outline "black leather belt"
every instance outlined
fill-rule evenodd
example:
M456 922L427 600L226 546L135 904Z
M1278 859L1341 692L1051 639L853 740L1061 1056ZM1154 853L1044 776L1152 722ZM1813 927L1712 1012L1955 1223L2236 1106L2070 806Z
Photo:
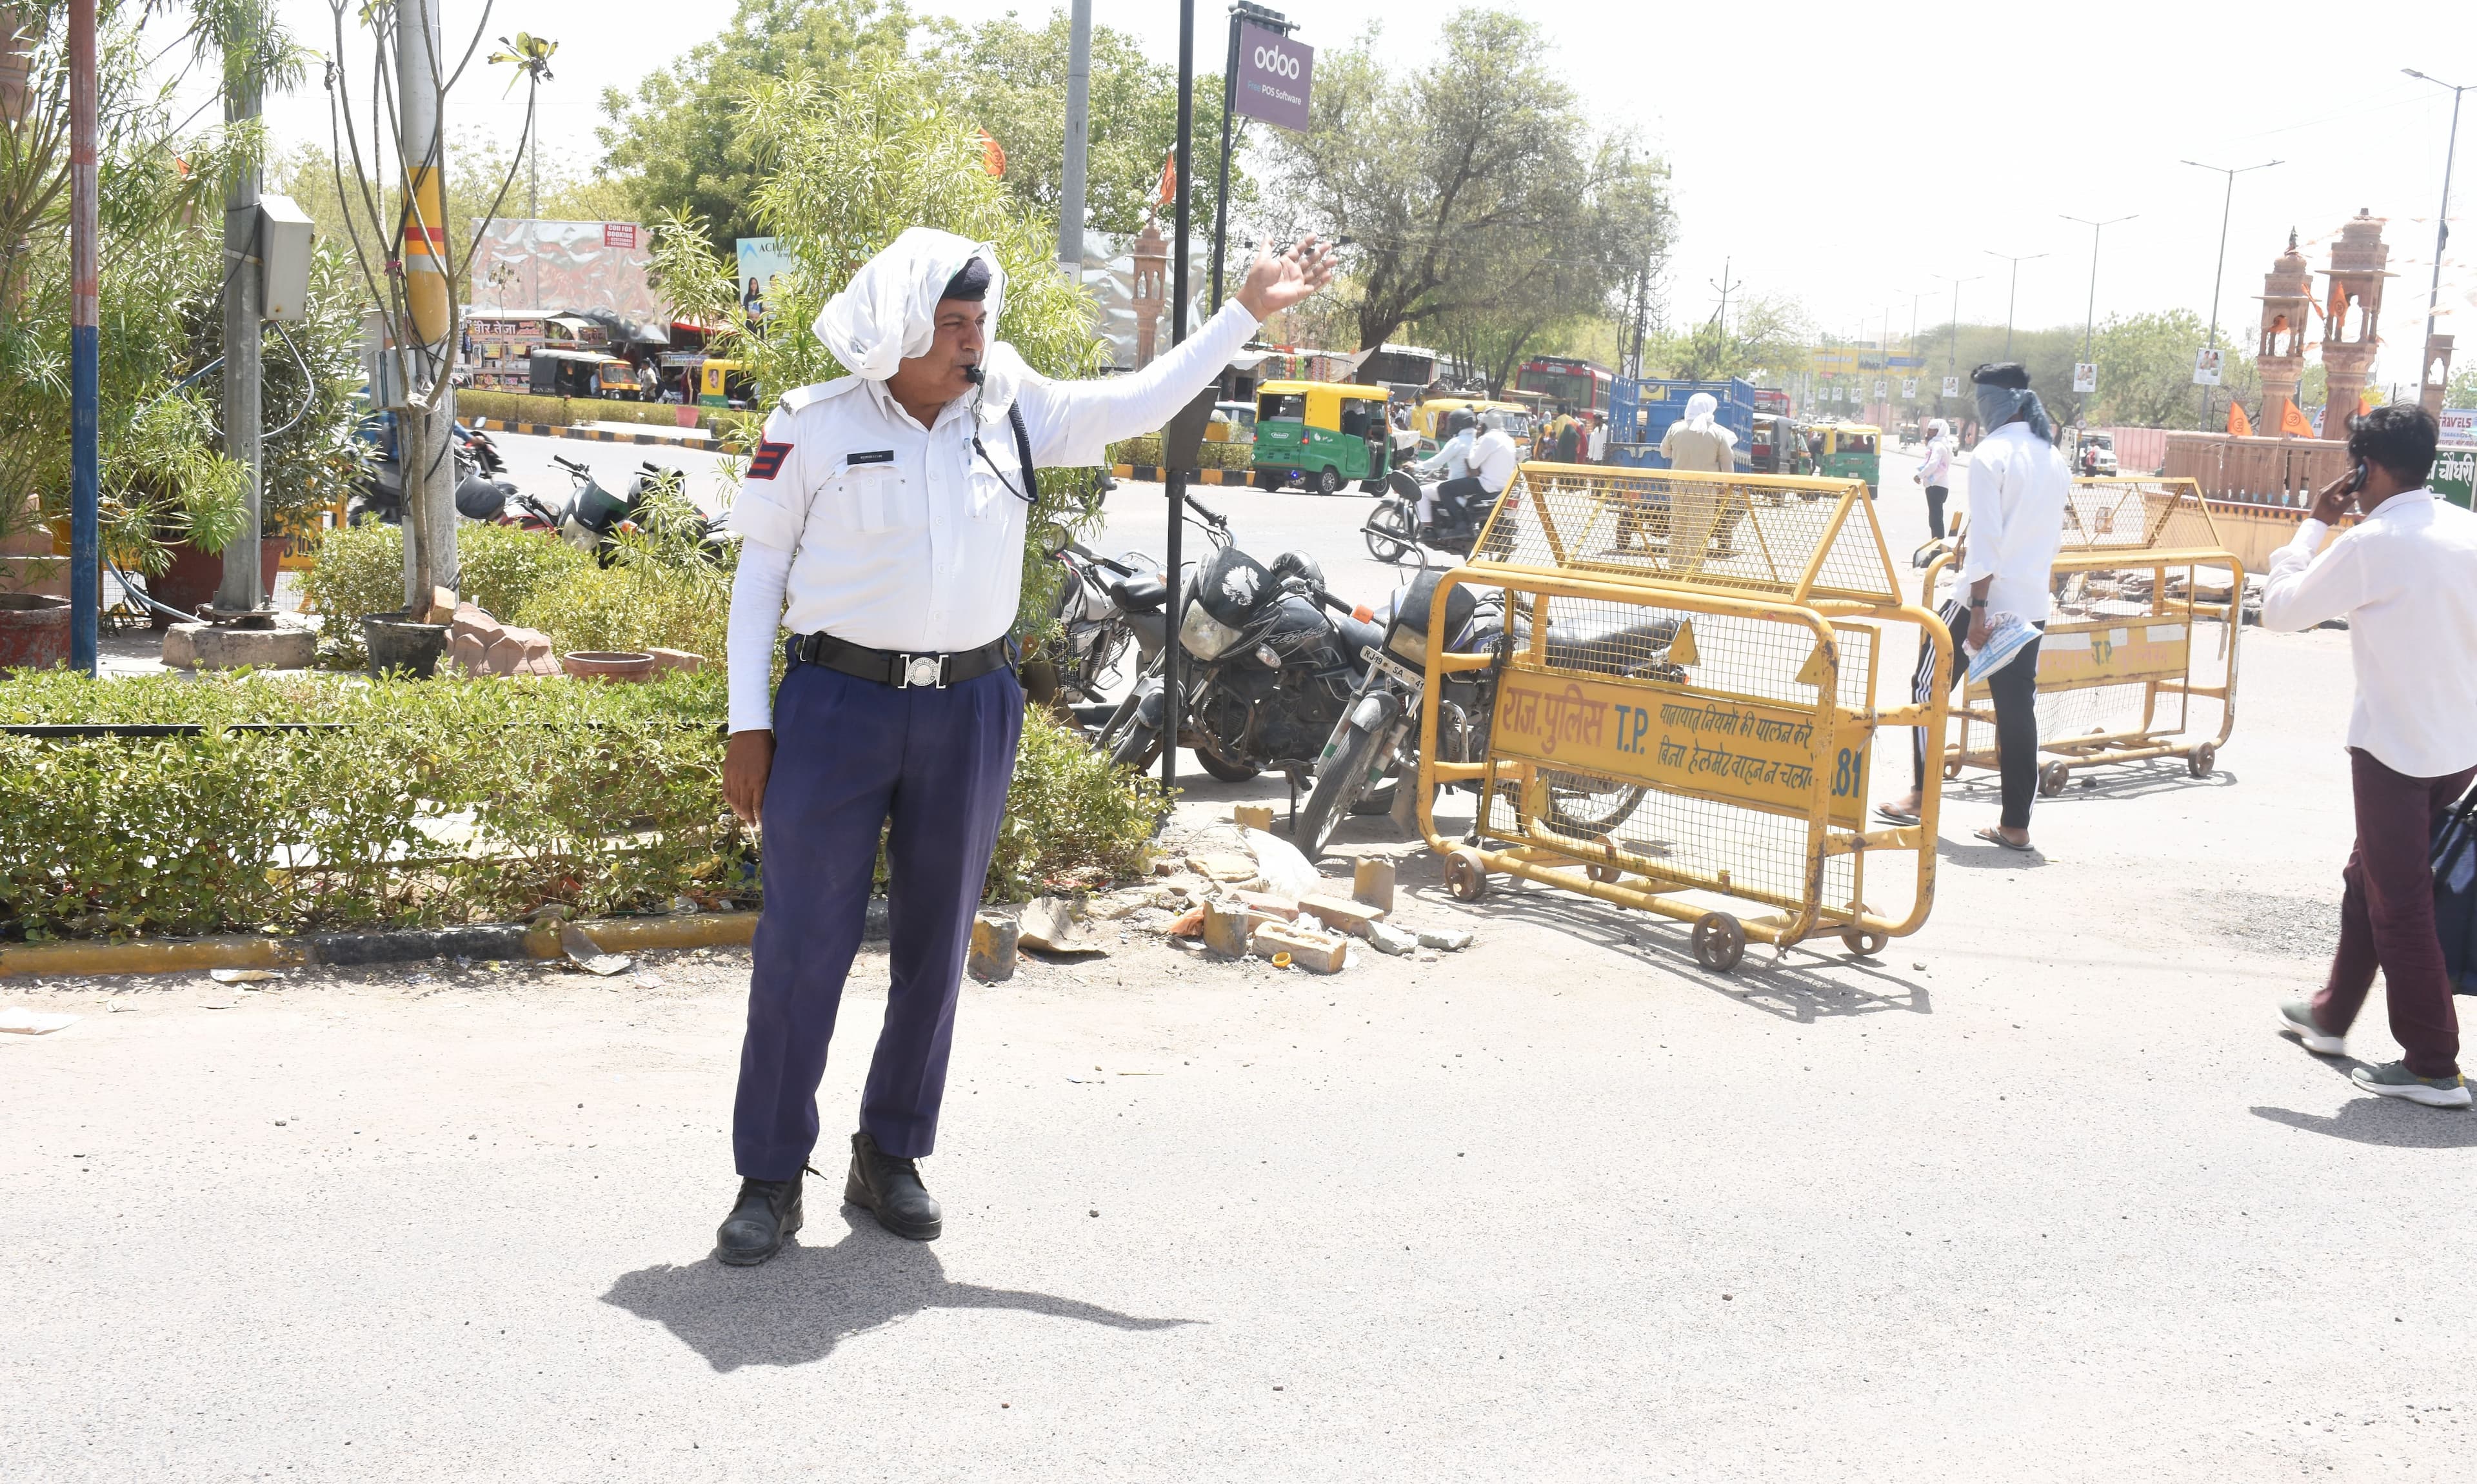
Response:
M945 653L913 653L887 651L855 644L822 631L792 636L787 643L788 655L795 662L819 665L857 678L899 688L918 686L940 688L975 679L1011 663L1010 646L1004 637L972 650Z

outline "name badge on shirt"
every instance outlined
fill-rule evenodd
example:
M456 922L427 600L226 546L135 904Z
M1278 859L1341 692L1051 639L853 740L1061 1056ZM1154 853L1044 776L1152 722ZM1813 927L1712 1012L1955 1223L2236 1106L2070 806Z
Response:
M854 453L847 456L846 462L847 466L856 466L871 464L890 463L894 461L895 454L891 449L876 451Z

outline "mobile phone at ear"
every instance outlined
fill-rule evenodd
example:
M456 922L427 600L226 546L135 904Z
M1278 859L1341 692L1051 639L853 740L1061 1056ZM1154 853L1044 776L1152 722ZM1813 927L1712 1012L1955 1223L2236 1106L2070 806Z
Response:
M2369 469L2367 461L2360 459L2353 467L2346 489L2351 495L2364 489L2369 478Z

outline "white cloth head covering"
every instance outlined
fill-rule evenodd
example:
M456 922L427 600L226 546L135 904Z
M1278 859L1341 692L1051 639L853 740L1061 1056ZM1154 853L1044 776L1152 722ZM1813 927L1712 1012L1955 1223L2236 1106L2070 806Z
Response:
M1941 419L1931 419L1928 424L1928 433L1931 438L1945 436L1948 433L1947 423Z
M891 377L902 360L926 354L934 343L936 309L943 287L974 256L985 260L991 275L985 301L993 350L1007 281L992 245L932 228L911 227L861 267L817 314L813 331L853 376L881 383ZM1002 410L1013 400L1011 385L1003 400L994 385L985 390L985 401ZM1000 358L989 357L993 382Z
M1714 420L1718 406L1715 396L1698 392L1689 397L1684 415L1688 426L1700 432L1715 432Z

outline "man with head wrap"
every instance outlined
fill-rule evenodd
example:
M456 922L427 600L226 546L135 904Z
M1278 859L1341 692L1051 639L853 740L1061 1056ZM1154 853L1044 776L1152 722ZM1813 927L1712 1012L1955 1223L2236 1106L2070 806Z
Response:
M1914 477L1926 489L1931 538L1940 540L1945 536L1944 508L1948 494L1953 446L1945 421L1934 418L1927 424L1928 439L1920 469Z
M888 871L890 987L864 1091L843 1196L901 1236L929 1240L943 1221L915 1166L934 1147L963 962L1011 779L1023 710L1008 632L1015 617L1034 466L1099 464L1110 442L1158 429L1216 377L1265 316L1299 303L1331 280L1331 260L1314 238L1253 263L1231 301L1193 335L1136 374L1106 381L1052 383L992 336L1007 283L990 244L914 227L863 265L819 313L813 329L850 375L786 393L766 423L731 519L744 536L728 630L731 734L723 784L734 812L763 827L763 895L733 1126L740 1194L717 1236L718 1256L735 1265L763 1262L803 1224L801 1181L820 1127L814 1099L846 975L860 943L882 834ZM788 627L789 663L778 692L767 697L773 645Z
M1950 662L1939 676L1924 642L1913 682L1913 697L1922 705L1957 680L1967 658L2013 620L2041 631L2051 608L2051 569L2062 541L2072 476L2054 443L2055 430L2019 363L1979 365L1972 373L1980 420L1989 431L1974 450L1954 594L1939 610L1950 636ZM2036 791L2039 742L2034 704L2039 641L2034 636L1985 677L1995 706L2002 808L1999 827L1976 830L1976 838L2006 849L2029 852L2028 823ZM1917 823L1929 740L1921 729L1914 733L1913 792L1877 811L1889 822L1906 825Z
M1667 558L1671 566L1688 570L1699 565L1714 543L1714 527L1718 524L1717 555L1727 555L1729 532L1741 512L1725 506L1720 486L1699 481L1677 482L1667 496ZM1736 434L1716 420L1718 402L1713 394L1698 392L1689 397L1683 414L1666 430L1659 449L1672 470L1725 474L1736 473ZM1639 522L1621 516L1616 541L1621 550L1640 529Z

